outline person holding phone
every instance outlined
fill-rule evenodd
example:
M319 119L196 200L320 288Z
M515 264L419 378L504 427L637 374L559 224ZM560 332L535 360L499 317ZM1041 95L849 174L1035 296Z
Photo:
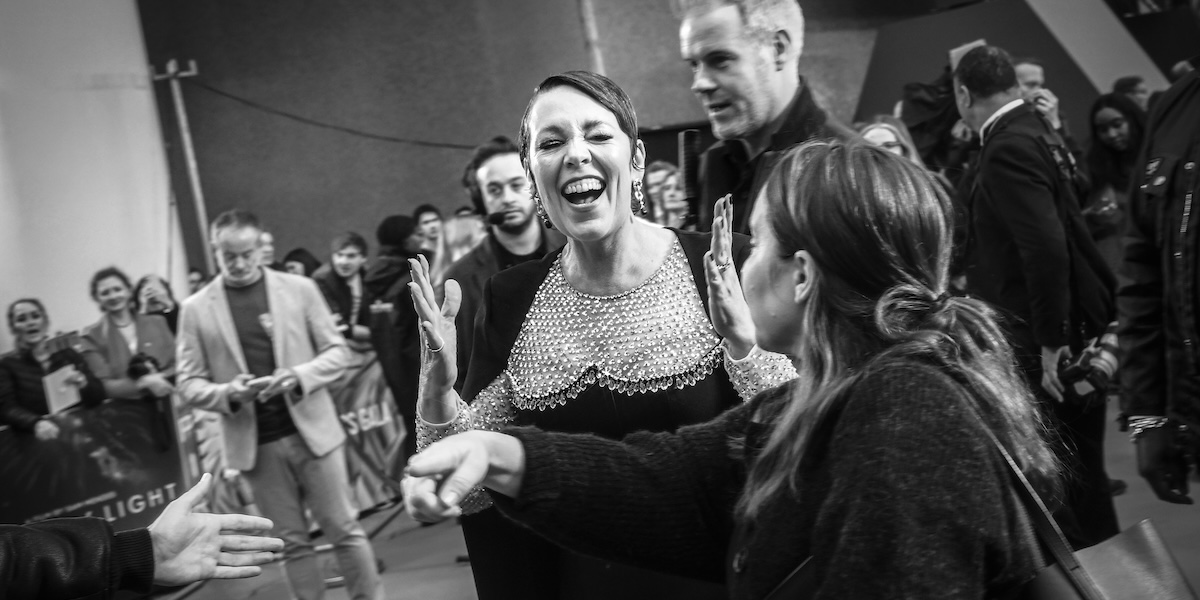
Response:
M210 238L221 274L210 284L182 304L178 350L180 396L192 406L220 413L224 434L224 453L229 467L240 471L251 486L258 507L275 523L273 534L284 539L285 570L292 594L303 599L321 598L325 585L317 561L306 510L310 511L332 546L353 600L383 598L383 589L372 548L352 506L343 448L346 438L327 386L342 376L350 357L346 344L315 282L310 279L265 268L262 253L262 228L254 214L237 209L220 214L211 224Z
M165 319L173 335L177 332L178 318L178 304L169 285L165 279L155 274L148 274L139 279L134 287L132 301L134 310L142 314L157 315Z
M1045 67L1039 59L1032 57L1022 57L1014 60L1013 64L1022 98L1047 120L1063 141L1078 165L1084 165L1084 155L1082 147L1071 134L1065 114L1061 109L1057 95L1046 87Z

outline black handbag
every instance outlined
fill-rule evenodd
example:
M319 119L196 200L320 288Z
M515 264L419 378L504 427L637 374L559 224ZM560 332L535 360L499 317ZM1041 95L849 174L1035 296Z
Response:
M1026 583L1017 597L1023 600L1200 600L1191 588L1174 558L1148 518L1097 545L1074 552L1043 502L1012 457L979 416L974 415L1006 462L1014 479L1015 488L1030 516L1037 538L1054 559L1054 563L1042 569L1030 582ZM815 591L814 574L810 557L803 562L763 600L796 600L812 597Z
M1038 539L1054 559L1054 563L1044 568L1024 588L1021 598L1030 600L1193 600L1197 598L1174 558L1148 518L1099 544L1074 552L1039 496L1014 460L988 427L983 427L1007 463L1014 478L1017 492L1029 513Z

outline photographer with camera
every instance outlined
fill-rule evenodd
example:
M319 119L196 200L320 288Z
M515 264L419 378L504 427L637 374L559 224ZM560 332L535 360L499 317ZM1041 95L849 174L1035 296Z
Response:
M966 52L954 70L954 93L963 122L981 135L982 144L976 177L965 203L967 235L965 256L968 291L1006 313L1005 330L1021 368L1057 435L1053 436L1061 459L1076 476L1068 481L1064 506L1055 515L1069 540L1077 548L1093 545L1119 532L1104 462L1103 441L1105 424L1104 389L1088 390L1089 375L1100 384L1104 365L1095 340L1102 337L1114 318L1114 277L1096 248L1080 212L1074 159L1059 134L1034 105L1024 102L1011 59L1003 49L983 45Z
M108 397L114 399L164 398L174 392L175 338L163 316L141 313L135 309L133 286L125 273L115 267L109 267L99 271L92 277L90 285L91 295L104 313L100 320L82 330L83 353L89 365L103 383ZM152 358L155 362L154 370L134 369L137 377L129 375L134 357L139 355Z

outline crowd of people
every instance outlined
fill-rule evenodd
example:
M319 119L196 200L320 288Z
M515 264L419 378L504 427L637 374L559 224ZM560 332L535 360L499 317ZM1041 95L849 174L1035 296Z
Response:
M403 493L409 513L424 522L460 517L479 598L763 598L808 558L815 597L1009 597L1046 564L992 437L1010 453L1050 506L1074 548L1093 546L1119 533L1112 497L1126 486L1106 474L1103 450L1108 398L1119 394L1143 475L1161 499L1184 504L1200 425L1193 302L1195 243L1187 225L1195 186L1198 77L1188 73L1170 91L1151 93L1140 76L1121 77L1086 114L1087 148L1077 142L1041 62L983 44L964 52L925 96L902 98L895 112L847 127L818 106L800 70L805 17L795 0L706 2L679 2L681 50L717 141L702 157L698 198L688 203L678 167L646 156L631 99L612 79L574 70L541 81L520 119L516 140L497 135L474 148L461 178L470 203L447 217L435 204L379 221L373 245L361 232L339 232L321 253L295 248L276 261L274 235L250 212L233 209L215 218L208 232L220 273L190 272L187 299L177 301L165 279L151 273L134 282L116 266L97 270L88 288L102 315L74 344L49 346L50 319L38 298L16 299L6 311L17 349L0 357L0 422L48 443L60 435L40 378L65 367L85 408L107 401L177 397L220 422L225 463L243 475L281 544L290 589L296 598L322 597L309 516L332 544L352 598L384 598L376 562L346 485L346 440L329 391L356 355L372 355L407 432L395 465L407 464Z

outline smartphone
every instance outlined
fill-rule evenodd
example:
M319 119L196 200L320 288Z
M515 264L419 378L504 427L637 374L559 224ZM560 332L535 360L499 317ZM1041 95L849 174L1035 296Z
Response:
M247 381L246 385L251 388L264 388L273 380L273 376L266 376L257 378Z

